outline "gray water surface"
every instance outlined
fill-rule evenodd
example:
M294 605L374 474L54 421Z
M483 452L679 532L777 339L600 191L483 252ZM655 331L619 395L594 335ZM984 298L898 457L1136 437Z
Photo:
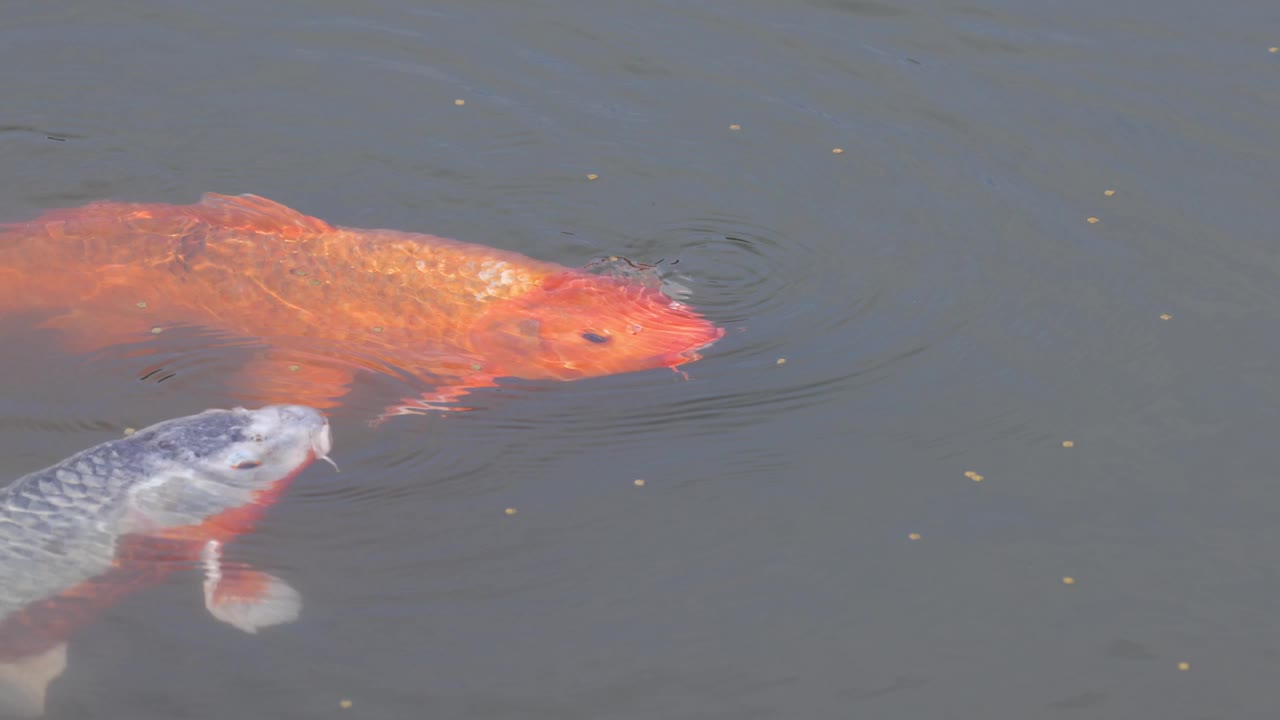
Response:
M477 412L401 418L373 430L364 421L385 403L386 380L366 379L333 418L338 473L309 469L260 529L227 551L285 578L305 597L301 621L248 637L207 617L195 572L132 599L71 640L69 670L51 687L50 718L904 718L1274 718L1280 647L1276 449L1280 208L1280 5L1259 0L1096 2L753 0L738 2L439 2L51 1L0 5L0 222L101 198L189 204L204 192L257 193L337 224L431 232L577 266L611 254L654 263L728 334L682 377L666 370L571 383L526 383L476 393ZM216 345L166 341L152 351L179 371L166 383L142 382L128 352L71 355L49 334L7 317L0 383L0 455L7 480L144 423L230 403L223 384L244 357Z

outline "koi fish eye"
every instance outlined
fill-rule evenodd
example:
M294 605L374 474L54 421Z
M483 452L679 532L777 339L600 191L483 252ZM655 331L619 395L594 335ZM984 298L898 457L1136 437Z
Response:
M591 342L599 344L607 343L610 339L608 337L592 332L583 332L581 335L582 338Z

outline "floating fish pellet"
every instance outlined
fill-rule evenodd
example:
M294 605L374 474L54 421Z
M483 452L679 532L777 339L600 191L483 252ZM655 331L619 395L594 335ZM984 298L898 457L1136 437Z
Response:
M513 507L509 507L505 509L505 514L511 516L509 515L514 515L517 513L517 509Z
M136 429L131 427L124 428L123 435L125 436L129 436L136 433Z
M920 533L913 532L908 534L908 538L913 541L920 540L922 536Z
M1074 585L1076 582L1075 578L1068 576L1062 578L1062 583L1065 585Z
M775 364L780 366L786 364L787 360L786 358L778 358L775 363Z
M353 704L351 700L347 699L343 699L339 701L339 706L343 709L350 709Z
M1087 222L1091 224L1095 224L1099 222L1099 218L1092 216L1091 216L1087 218Z
M964 474L965 476L975 482L982 482L985 478L981 475L976 472L972 471L966 471Z
M638 487L642 487L646 485L646 481L643 479L637 479L633 481L634 485Z
M1280 47L1271 47L1267 50L1273 54L1280 53Z
M1073 448L1075 444L1074 441L1068 440L1064 440L1066 441L1062 441L1062 447L1067 448Z
M741 125L735 123L730 125L729 128L732 131L737 131L741 130Z
M454 100L454 104L457 106L464 106L465 104L465 100L460 98Z
M151 334L160 334L163 332L163 328L159 327L153 327L150 331Z
M841 148L837 147L832 149L832 153L835 154L841 154L845 151Z
M296 372L300 370L300 365L296 364L290 364L288 367L289 371Z
M1106 189L1108 190L1104 190L1104 196L1110 197L1115 195L1116 191L1112 189Z
M593 181L598 179L600 175L593 173L591 173L586 176L588 180L589 180Z
M1159 316L1160 320L1167 321L1172 319L1171 315L1166 313Z
M1177 669L1180 671L1189 671L1191 666L1190 667L1190 663L1184 661L1177 664Z
M140 301L136 303L136 307L143 309L147 308L148 306L147 302L143 301Z

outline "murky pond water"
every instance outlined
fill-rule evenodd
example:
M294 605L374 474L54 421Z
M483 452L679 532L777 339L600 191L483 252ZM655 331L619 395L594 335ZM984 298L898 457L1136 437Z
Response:
M275 2L50 2L0 6L0 223L98 199L191 204L206 192L259 194L335 224L434 233L576 267L613 256L656 265L664 286L727 331L685 375L661 370L569 382L523 381L474 392L474 412L399 417L370 428L399 379L365 375L331 415L339 473L316 465L229 554L288 580L305 602L299 621L247 636L207 616L195 570L116 606L71 641L66 672L51 685L48 717L681 718L1269 717L1280 646L1270 601L1277 591L1273 437L1280 405L1275 187L1280 187L1280 15L1262 0L1215 3L807 2ZM141 345L79 355L17 315L1 318L0 433L5 481L146 423L236 402L227 389L245 349L205 328L188 328ZM140 381L157 361L177 371Z

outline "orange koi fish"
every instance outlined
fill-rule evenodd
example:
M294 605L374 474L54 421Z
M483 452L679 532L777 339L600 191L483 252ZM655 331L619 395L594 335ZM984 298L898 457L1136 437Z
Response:
M203 565L206 608L218 619L247 632L296 619L300 609L300 595L276 576L221 561L221 544L250 530L295 476L316 459L327 459L331 442L328 423L318 410L300 406L270 406L255 410L215 410L162 422L123 438L95 446L0 489L0 717L37 717L43 714L48 686L66 667L66 643L71 634L121 598L159 582L175 570Z
M70 349L87 352L142 339L173 325L195 325L263 342L234 385L257 403L290 402L325 408L337 405L360 370L409 376L430 390L389 410L389 415L452 402L474 388L494 386L499 378L570 380L680 365L700 359L699 351L722 337L723 330L656 288L618 277L576 270L506 251L417 233L337 227L261 197L207 194L194 205L101 203L49 212L33 221L0 227L0 312L34 311L49 314L44 326L61 330Z

